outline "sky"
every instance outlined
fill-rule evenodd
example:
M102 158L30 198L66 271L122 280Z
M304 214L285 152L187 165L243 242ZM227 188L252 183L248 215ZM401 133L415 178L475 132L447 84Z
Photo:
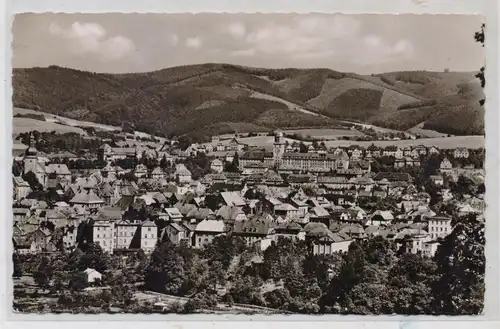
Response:
M41 67L56 65L96 72L118 73L151 71L174 66L205 63L227 63L256 67L279 68L289 67L304 68L328 68L340 71L366 74L405 70L454 71L477 71L485 62L484 48L474 40L474 33L479 30L484 17L471 15L426 15L404 14L397 15L292 14L96 14L31 13L16 15L13 24L13 54L12 63L14 68Z

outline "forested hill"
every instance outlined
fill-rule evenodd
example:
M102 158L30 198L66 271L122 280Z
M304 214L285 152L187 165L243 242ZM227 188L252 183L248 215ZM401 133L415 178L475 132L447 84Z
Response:
M145 73L121 74L100 74L53 66L46 68L13 69L13 102L15 107L35 109L76 119L120 126L123 121L133 122L138 130L162 135L177 134L205 135L217 133L264 131L280 127L332 127L337 125L335 119L352 120L400 130L405 130L424 122L424 128L457 135L475 135L484 133L484 109L478 104L483 95L480 86L473 73L443 72L396 72L367 76L339 72L327 69L271 69L253 68L224 64L204 64L176 67Z

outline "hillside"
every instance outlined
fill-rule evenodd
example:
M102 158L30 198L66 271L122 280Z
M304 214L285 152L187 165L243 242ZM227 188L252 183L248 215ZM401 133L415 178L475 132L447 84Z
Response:
M469 82L474 80L473 73L400 72L369 76L338 72L327 69L262 69L223 64L205 64L169 68L153 72L128 74L99 74L52 66L47 68L13 69L13 104L17 107L39 110L80 120L120 126L122 121L135 122L136 129L158 135L187 134L200 137L206 134L257 131L267 131L274 128L315 127L339 128L342 124L337 119L370 123L393 129L406 130L423 123L424 128L452 134L483 134L483 109L476 105L478 91ZM459 113L461 120L449 120Z

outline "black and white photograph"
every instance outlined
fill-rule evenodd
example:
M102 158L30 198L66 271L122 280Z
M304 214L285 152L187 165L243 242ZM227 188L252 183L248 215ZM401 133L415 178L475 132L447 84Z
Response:
M12 312L22 314L199 314L325 315L482 315L485 307L485 103L485 17L478 15L411 14L231 13L45 13L18 13L12 20L12 164L12 256L11 286L13 291Z

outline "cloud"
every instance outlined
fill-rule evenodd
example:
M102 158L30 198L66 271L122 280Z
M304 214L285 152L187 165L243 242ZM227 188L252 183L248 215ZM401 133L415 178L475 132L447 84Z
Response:
M244 24L238 22L234 22L234 23L229 24L228 29L229 33L236 39L240 39L244 37L246 34L246 28Z
M201 48L202 44L202 42L200 38L198 37L190 37L185 40L185 43L186 47L191 48L197 49Z
M365 65L372 64L381 64L401 60L408 60L414 55L414 46L409 40L403 39L398 40L395 44L391 44L385 41L381 37L374 35L368 35L362 39L362 43L359 46L360 51L355 62Z
M229 53L231 55L229 56L242 57L250 57L255 55L256 54L256 50L253 48L248 48L250 49L239 50L233 51Z
M108 61L113 61L124 57L131 53L135 48L134 43L129 39L123 36L117 36L107 37L107 32L100 24L94 23L83 23L75 22L68 28L64 28L56 23L49 24L49 33L54 36L69 40L69 45L74 53L84 55L91 54L98 55L101 60Z
M170 45L175 47L176 46L178 45L179 39L177 35L175 34L170 34L169 36L168 34L167 40Z
M250 46L260 53L271 55L285 55L295 57L311 58L328 56L336 52L337 43L342 40L354 37L358 32L360 24L355 18L341 15L327 16L314 15L306 17L297 17L288 24L277 24L273 22L258 28L247 34L246 41Z

